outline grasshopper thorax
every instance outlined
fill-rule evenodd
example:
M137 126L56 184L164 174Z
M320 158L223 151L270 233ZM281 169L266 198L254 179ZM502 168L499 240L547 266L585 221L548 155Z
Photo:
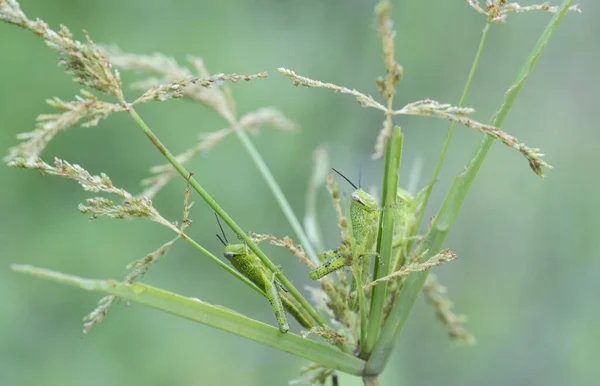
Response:
M352 205L360 205L361 209L365 210L369 212L373 212L378 210L378 204L376 200L373 196L361 189L356 189L351 195Z

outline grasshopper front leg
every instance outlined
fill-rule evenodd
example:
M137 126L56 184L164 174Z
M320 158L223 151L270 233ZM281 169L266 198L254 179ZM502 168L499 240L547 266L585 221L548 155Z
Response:
M344 256L336 249L327 251L319 255L320 257L325 258L325 260L322 265L310 271L309 276L312 280L318 280L325 276L342 268L346 265L346 260Z

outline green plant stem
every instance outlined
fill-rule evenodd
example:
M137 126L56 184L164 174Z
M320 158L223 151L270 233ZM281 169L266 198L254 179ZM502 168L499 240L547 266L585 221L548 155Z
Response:
M362 279L363 275L361 269L354 269L355 273L356 289L358 298L358 302L360 319L360 336L361 342L365 342L367 335L367 330L368 326L367 321L367 313L366 306L365 297ZM358 262L355 263L355 267L358 268L359 266ZM354 256L354 260L358 260L356 256ZM365 266L361 268L366 269Z
M418 229L422 220L427 205L434 185L437 180L444 159L452 137L454 128L456 125L456 121L452 121L450 124L445 141L439 153L435 167L428 186L427 187L417 219L415 228ZM466 97L478 65L490 28L490 24L486 22L480 41L479 46L474 59L458 105L460 107L462 107L466 99Z
M329 162L326 151L324 147L318 147L313 154L314 167L306 190L305 199L305 213L303 221L304 227L313 247L321 251L325 250L318 218L317 199L319 188L324 184L329 168Z
M363 376L363 382L364 386L379 386L380 384L378 376L374 375L366 375L368 376Z
M398 172L401 162L403 139L400 127L394 126L392 136L388 141L386 148L383 185L382 212L380 219L377 246L377 256L374 267L374 280L378 279L389 274L392 252L394 220L395 205L399 179ZM364 359L369 356L377 340L382 320L388 285L384 282L376 285L373 289L370 307L367 336L366 341L362 341L360 357Z
M356 241L354 237L350 237L350 249L352 256L352 269L353 279L356 286L356 295L358 298L358 302L360 321L360 342L364 342L366 338L367 327L367 323L364 291L362 281L364 265L359 263L359 259L356 252ZM347 221L347 231L349 235L354 235L352 221ZM350 208L348 207L345 214L346 218L351 218ZM353 306L349 307L353 309Z
M144 305L185 318L243 337L315 362L329 368L355 375L361 375L365 364L362 360L323 343L317 342L292 333L282 334L277 328L249 318L220 306L215 306L196 299L186 297L141 283L126 284L112 280L94 280L77 277L26 265L12 265L13 270L48 279L64 284L71 285L89 291L101 292Z
M316 253L303 228L294 213L286 198L262 157L255 147L244 129L236 122L234 125L234 131L244 147L248 152L253 161L271 190L276 200L308 256L315 264L321 264Z
M258 247L250 238L200 185L195 178L191 177L189 172L185 168L168 150L156 136L132 107L129 105L129 113L140 128L155 146L179 173L184 178L189 181L190 185L204 200L223 220L245 243L257 256L276 276L283 285L288 289L290 293L302 306L320 326L324 326L325 322L315 309L312 306L300 293L287 278Z
M463 172L456 177L442 204L423 245L427 245L428 251L424 258L429 258L439 252L477 173L494 141L491 137L484 136L477 147L471 159ZM395 302L385 323L371 356L367 362L365 374L378 374L384 369L393 349L397 342L405 322L421 290L429 272L411 273L407 278L398 297ZM519 92L547 44L554 31L566 13L573 0L565 0L561 6L560 11L555 14L540 37L517 76L515 81L505 94L503 102L491 120L491 124L496 127L500 127L517 97Z

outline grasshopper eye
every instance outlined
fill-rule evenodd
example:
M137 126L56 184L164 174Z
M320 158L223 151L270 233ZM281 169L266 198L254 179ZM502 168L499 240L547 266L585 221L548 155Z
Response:
M365 205L364 202L362 202L358 195L354 192L351 195L351 199L356 202L364 206Z
M227 251L223 253L224 257L228 258L228 259L232 258L237 255L236 254L230 251Z

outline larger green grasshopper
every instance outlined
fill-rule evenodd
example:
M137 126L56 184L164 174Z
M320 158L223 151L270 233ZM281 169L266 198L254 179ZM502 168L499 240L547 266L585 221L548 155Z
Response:
M222 234L223 238L217 234L217 237L225 247L224 257L228 259L237 271L245 276L264 292L272 307L281 332L285 333L289 331L289 327L284 309L298 321L304 328L311 329L314 325L312 319L287 291L283 284L275 278L275 273L269 270L259 258L248 248L246 244L230 244L217 217L217 221Z
M377 237L378 226L380 209L376 199L371 195L358 187L336 169L331 169L348 182L355 190L350 196L350 217L355 245L355 253L359 258L373 254L372 249ZM342 248L349 248L345 245L341 245L338 249L327 251L319 255L326 259L322 265L310 271L309 276L312 280L317 280L346 266L351 264L342 252Z
M411 247L414 241L418 241L420 238L417 234L416 223L417 219L417 215L420 211L424 195L428 187L426 186L413 197L408 191L398 188L396 200L395 213L395 218L393 234L393 261L391 271L395 271L406 263L410 253Z

